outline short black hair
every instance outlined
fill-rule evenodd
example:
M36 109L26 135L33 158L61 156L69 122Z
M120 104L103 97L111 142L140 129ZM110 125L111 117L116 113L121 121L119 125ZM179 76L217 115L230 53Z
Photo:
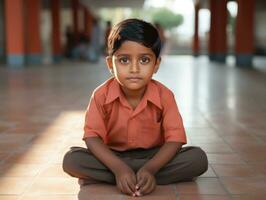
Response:
M108 38L108 46L107 48L109 56L112 56L121 46L125 41L131 41L139 43L151 49L154 53L157 59L159 57L161 49L161 42L159 34L156 28L150 23L146 22L142 20L133 18L134 19L127 19L122 21L113 27Z

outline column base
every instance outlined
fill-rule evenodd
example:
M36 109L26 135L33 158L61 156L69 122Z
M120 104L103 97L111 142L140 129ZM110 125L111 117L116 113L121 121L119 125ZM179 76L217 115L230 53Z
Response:
M209 54L209 60L212 61L218 62L221 63L225 63L226 61L226 54L224 53L211 53L213 54Z
M198 52L194 52L193 55L195 57L199 57L200 54Z
M54 63L58 63L58 62L62 61L63 57L62 55L54 55L53 57L53 61Z
M28 54L30 55L26 55L26 60L27 64L41 64L42 60L42 58L40 54Z
M236 59L236 66L241 67L248 68L252 68L252 64L253 54L237 54L235 55Z
M25 56L23 55L8 55L7 58L7 65L12 68L14 67L15 68L20 68L24 66L25 62Z
M5 57L4 50L4 49L0 47L0 63L4 62Z

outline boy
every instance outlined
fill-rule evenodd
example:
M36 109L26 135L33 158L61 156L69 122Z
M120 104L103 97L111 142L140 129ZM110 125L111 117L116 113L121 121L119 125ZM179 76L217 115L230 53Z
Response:
M86 113L83 139L88 148L74 147L64 156L63 170L72 176L79 178L79 182L84 185L99 182L114 183L122 193L134 196L140 196L148 194L154 190L157 184L167 184L191 180L205 172L208 166L206 153L197 147L181 147L187 142L181 116L180 115L172 92L158 81L152 80L152 75L157 72L161 60L160 56L161 44L158 32L154 26L144 21L136 19L128 19L117 24L112 30L108 39L108 51L109 55L106 59L107 65L113 77L94 90Z

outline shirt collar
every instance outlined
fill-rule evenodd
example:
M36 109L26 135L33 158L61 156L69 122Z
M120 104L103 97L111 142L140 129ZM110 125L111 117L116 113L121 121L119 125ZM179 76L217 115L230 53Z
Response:
M148 84L143 98L146 98L147 101L149 101L155 105L159 108L162 109L162 108L159 91L154 80L151 80ZM121 100L123 99L122 97L121 90L119 84L116 79L113 78L113 79L110 84L109 87L105 104L108 104L112 102L118 98Z
M148 84L147 88L145 93L146 99L155 105L159 108L162 109L161 101L160 97L159 90L154 80L151 80Z
M113 79L110 84L109 87L107 94L107 95L106 99L105 104L108 104L112 102L119 97L120 97L120 88L119 84L116 79L113 78Z

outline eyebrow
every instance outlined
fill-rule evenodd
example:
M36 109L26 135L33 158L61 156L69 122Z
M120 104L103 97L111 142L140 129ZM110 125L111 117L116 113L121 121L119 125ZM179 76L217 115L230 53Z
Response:
M154 54L148 53L141 53L138 55L145 56L151 56ZM116 57L127 56L131 56L131 54L122 54L124 53L116 55Z

